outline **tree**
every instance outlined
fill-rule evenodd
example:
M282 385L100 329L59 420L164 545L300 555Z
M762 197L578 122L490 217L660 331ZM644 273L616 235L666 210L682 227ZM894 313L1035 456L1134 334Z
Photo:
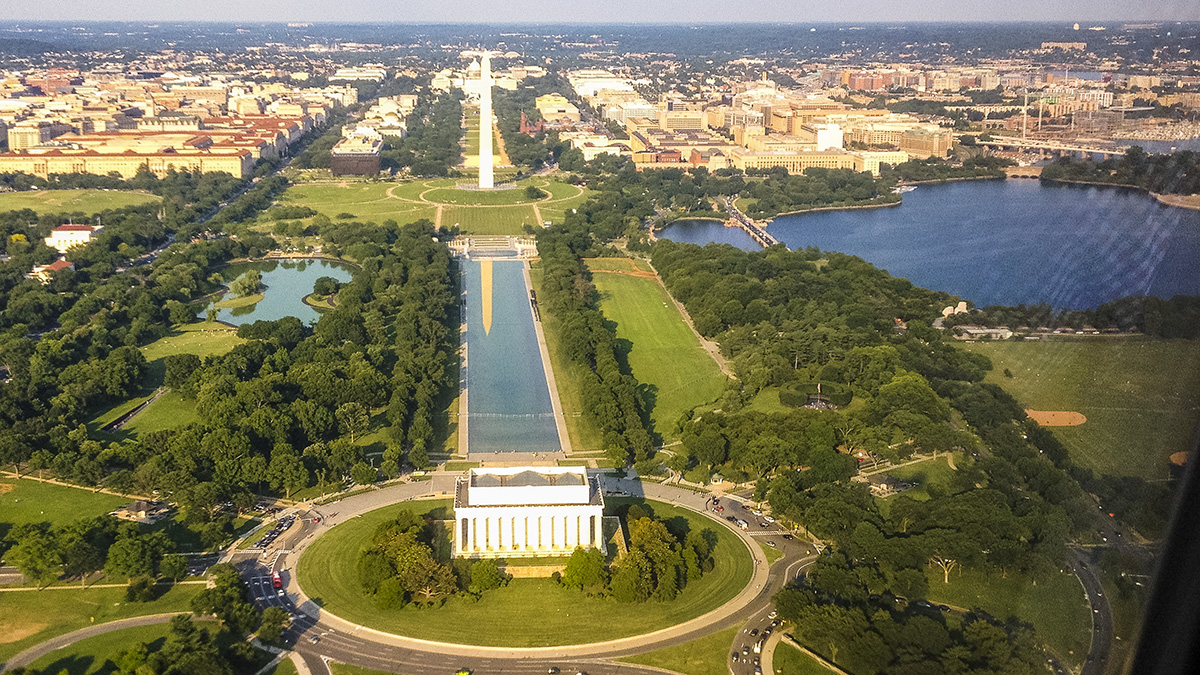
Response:
M154 579L148 576L139 576L130 579L126 589L125 597L127 602L149 602L155 600L155 584Z
M39 528L31 528L19 538L18 543L4 556L8 561L20 570L23 575L41 588L56 580L62 571L63 555L58 543L51 533Z
M368 485L375 482L378 474L377 470L369 464L365 462L356 462L351 469L351 477L354 482L359 485Z
M314 282L313 293L316 295L326 297L338 291L340 284L335 278L327 276L321 276Z
M504 584L506 578L500 571L493 560L482 560L472 563L470 570L470 584L469 591L474 594L480 594L488 590L498 588Z
M398 575L401 586L410 593L422 595L428 603L436 597L453 593L457 587L454 575L450 568L435 561L431 555L426 554L400 569Z
M260 271L251 269L244 273L229 284L230 292L239 297L243 297L256 294L260 292L262 288L262 276Z
M608 580L608 572L606 568L604 554L597 549L585 549L581 547L577 547L569 559L564 571L562 579L564 586L584 590L590 593L599 591L604 588Z
M256 634L259 639L268 644L278 644L289 621L289 616L286 610L280 607L273 606L262 610L261 622Z
M174 354L166 356L164 360L165 369L163 382L165 386L174 389L181 389L185 387L194 373L200 370L202 364L198 355L186 354Z
M334 413L342 432L348 434L353 442L357 436L367 431L370 425L370 415L368 410L360 403L352 401L338 407Z
M183 556L177 553L164 556L160 565L160 571L163 577L171 579L177 582L187 576L188 570L187 559Z

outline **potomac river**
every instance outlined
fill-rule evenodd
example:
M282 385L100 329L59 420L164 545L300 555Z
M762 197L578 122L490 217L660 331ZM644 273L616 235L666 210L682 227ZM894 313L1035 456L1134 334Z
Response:
M902 206L873 209L816 212L779 216L767 230L791 249L812 247L855 255L923 287L954 293L979 305L1048 303L1058 308L1089 308L1128 295L1200 295L1200 211L1163 206L1147 194L1132 189L1048 184L1027 180L987 180L924 185L904 195ZM744 232L715 221L679 221L659 234L672 240L691 243L728 243L747 250L762 250Z

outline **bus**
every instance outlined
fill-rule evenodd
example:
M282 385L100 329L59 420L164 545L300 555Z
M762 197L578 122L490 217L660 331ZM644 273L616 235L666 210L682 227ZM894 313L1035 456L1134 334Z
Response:
M282 581L280 573L277 571L272 573L272 584L274 589L282 589Z

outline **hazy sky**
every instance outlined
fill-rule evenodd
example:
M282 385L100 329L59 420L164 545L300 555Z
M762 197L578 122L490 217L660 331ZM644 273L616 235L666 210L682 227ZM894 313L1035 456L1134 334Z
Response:
M933 21L964 20L1031 21L1048 20L1070 22L1172 20L1200 20L1200 0L838 0L780 0L764 3L729 0L313 0L5 0L1 20L96 20L323 21L474 22L682 22L747 21Z

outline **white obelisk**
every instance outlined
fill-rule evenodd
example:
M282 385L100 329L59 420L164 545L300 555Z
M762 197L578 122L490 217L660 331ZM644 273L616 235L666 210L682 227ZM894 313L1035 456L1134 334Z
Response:
M481 57L481 66L480 129L479 178L479 188L484 189L490 189L494 187L492 140L492 82L490 64L490 56L485 50Z

